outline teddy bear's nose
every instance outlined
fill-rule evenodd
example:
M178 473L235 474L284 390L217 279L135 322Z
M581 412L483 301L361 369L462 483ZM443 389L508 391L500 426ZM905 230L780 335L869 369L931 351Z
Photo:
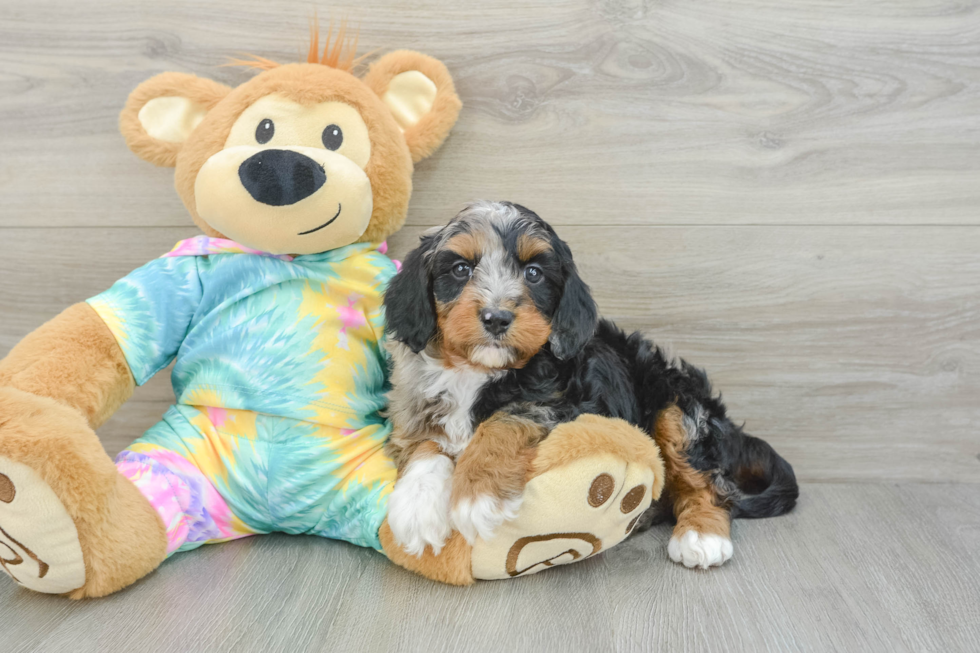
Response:
M239 168L239 176L244 187L255 200L268 205L279 206L291 205L302 200L316 192L326 181L326 174L320 164L305 155L289 150L270 149L261 151L245 160Z

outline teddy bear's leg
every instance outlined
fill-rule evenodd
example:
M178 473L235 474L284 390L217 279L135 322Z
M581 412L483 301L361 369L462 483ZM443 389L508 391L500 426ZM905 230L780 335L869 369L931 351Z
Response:
M484 496L511 499L515 487L524 487L517 517L503 521L486 540L478 534L471 547L460 533L455 531L437 557L428 546L420 557L409 555L399 547L386 523L381 528L381 540L386 554L397 564L433 580L461 585L472 583L474 579L504 579L530 574L561 564L575 562L608 549L626 538L653 500L661 496L665 472L656 443L647 434L621 420L584 415L574 421L556 426L542 443L532 446L540 435L532 423L514 418L496 419L486 450L474 449L468 462L461 455L453 481L457 506L463 499ZM487 451L500 453L496 460L486 459Z
M81 412L52 399L40 397L10 388L0 388L0 567L22 586L44 593L67 594L73 598L103 596L127 586L156 568L166 555L165 530L159 516L139 490L119 473Z
M699 567L703 569L724 564L733 556L733 547L730 537L731 512L725 507L717 505L710 477L691 467L683 453L688 441L686 430L683 424L683 412L676 406L672 406L659 413L655 427L656 440L663 454L666 470L666 484L676 520L676 524L668 546L668 554L672 560L689 568Z
M393 535L386 519L382 524L379 534L384 553L390 560L398 565L432 580L453 585L471 585L474 581L471 558L471 547L459 532L454 532L446 542L438 555L434 555L431 546L427 546L419 557L405 552Z
M267 470L258 462L267 449L256 445L254 436L255 412L193 407L171 406L160 421L118 455L115 462L119 472L136 486L159 516L165 528L166 554L195 549L205 544L228 541L271 530L246 523L238 514L246 512L245 506L268 506L264 493L268 480L250 477L248 470L258 470L258 474L267 478ZM252 446L238 447L238 437L248 440ZM212 420L218 421L225 430L217 428ZM238 436L225 432L237 430Z
M574 421L558 425L536 449L529 468L520 511L516 519L503 523L489 540L477 539L471 552L473 575L479 579L499 579L531 574L557 565L575 562L609 549L625 539L634 528L640 516L660 494L663 488L664 470L657 446L649 435L621 420L583 414Z

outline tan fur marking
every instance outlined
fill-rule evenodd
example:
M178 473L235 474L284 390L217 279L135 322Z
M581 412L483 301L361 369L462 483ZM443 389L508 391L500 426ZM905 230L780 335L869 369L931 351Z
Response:
M517 253L518 257L522 262L526 262L541 254L548 252L552 250L551 244L547 241L542 239L533 237L526 234L522 234L518 237L517 244Z
M529 297L524 302L514 310L515 317L512 325L508 331L503 343L513 348L517 352L519 359L509 366L517 369L523 367L533 356L537 354L547 341L551 334L551 324L537 309Z
M705 474L694 469L689 463L685 452L687 445L687 433L683 425L683 413L675 404L659 412L655 427L655 438L665 461L666 473L666 485L674 504L673 508L677 523L673 532L677 537L691 530L728 537L730 533L730 513L717 504L717 497L710 480Z
M442 336L442 354L444 359L449 360L456 358L468 359L472 348L485 343L486 335L479 317L479 313L482 306L481 298L472 286L467 286L453 303L437 306L437 320L439 331Z
M454 506L464 499L473 499L481 495L489 495L504 500L518 497L522 494L533 447L547 435L547 430L536 422L504 414L497 413L479 426L467 447L458 459L454 475L451 501Z
M464 233L456 235L446 243L445 248L454 252L460 255L460 257L468 261L475 261L479 259L486 247L485 239L481 233L477 232L473 233Z

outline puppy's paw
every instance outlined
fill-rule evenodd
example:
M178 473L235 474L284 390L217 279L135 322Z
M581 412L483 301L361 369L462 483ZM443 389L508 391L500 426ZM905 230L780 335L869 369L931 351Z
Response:
M452 476L454 468L452 461L442 454L412 461L397 482L389 499L388 514L388 523L394 537L406 552L417 557L422 555L427 545L431 546L434 555L438 555L451 534L449 515Z
M686 567L706 569L712 566L719 566L728 561L733 555L733 546L731 540L724 536L708 533L700 533L692 529L679 536L675 534L671 539L668 545L668 554L674 562L682 564Z
M485 541L492 539L494 532L502 523L515 519L519 511L523 497L518 497L511 499L504 499L487 494L481 494L474 497L463 498L457 501L452 510L451 516L453 525L471 545L479 537Z

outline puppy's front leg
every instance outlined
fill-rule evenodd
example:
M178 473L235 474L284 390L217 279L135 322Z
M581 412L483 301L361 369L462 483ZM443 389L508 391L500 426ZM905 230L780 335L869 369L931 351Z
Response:
M473 438L457 461L452 490L452 523L471 545L478 536L485 540L491 539L496 528L504 522L515 518L520 507L533 447L545 437L547 430L533 421L504 413L497 413L479 426Z
M401 468L395 486L389 499L388 523L394 537L406 552L415 556L421 556L427 544L432 547L433 554L438 555L451 533L449 518L450 497L454 465L452 460L432 441L423 441L409 454Z

